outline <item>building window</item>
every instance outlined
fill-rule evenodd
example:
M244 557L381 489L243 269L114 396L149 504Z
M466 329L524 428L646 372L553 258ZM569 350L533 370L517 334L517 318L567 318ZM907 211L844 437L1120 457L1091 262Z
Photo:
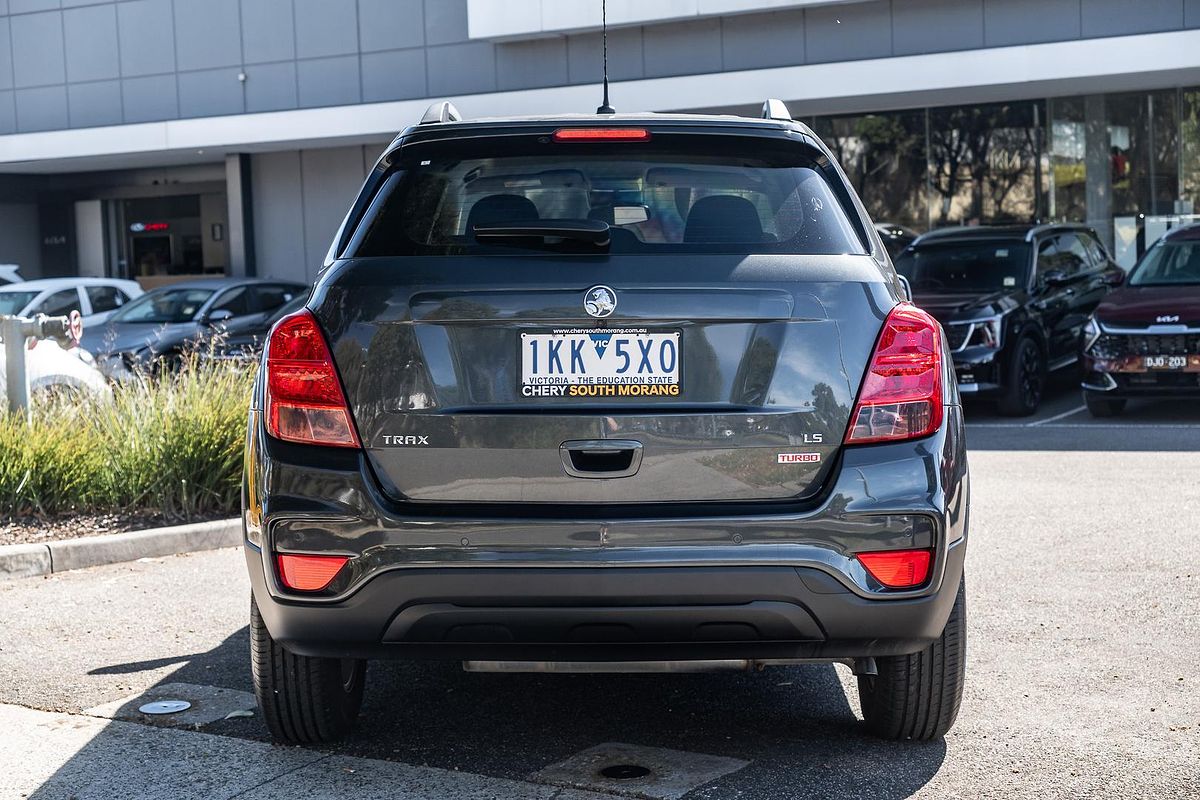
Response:
M1129 268L1145 250L1171 227L1196 220L1197 199L1200 195L1200 87L1104 95L1106 94L813 119L813 127L840 161L875 222L893 222L920 230L957 225L1074 221L1092 226L1118 263Z
M925 230L929 224L926 191L926 142L925 113L921 111L818 118L813 129L831 149L874 220Z
M1040 102L1011 103L932 109L929 115L929 161L931 212L931 227L951 225L1034 221L1042 214L1040 119L1043 115Z
M1187 215L1196 214L1197 200L1200 196L1200 88L1186 89L1181 92L1180 135L1181 196L1180 213Z
M1052 219L1061 220L1084 221L1088 219L1087 180L1087 134L1084 98L1057 98L1050 101L1049 146L1049 163L1048 178L1050 186L1048 215Z

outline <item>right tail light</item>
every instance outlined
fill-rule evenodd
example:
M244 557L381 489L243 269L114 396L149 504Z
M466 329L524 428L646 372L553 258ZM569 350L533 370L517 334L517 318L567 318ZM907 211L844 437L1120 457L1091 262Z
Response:
M933 553L927 549L914 550L869 552L856 554L857 558L872 577L886 588L899 589L913 588L924 584L929 576Z
M897 305L888 315L868 367L845 441L847 445L902 441L927 436L938 429L943 417L942 376L943 367L941 331L937 321L923 310L906 303Z

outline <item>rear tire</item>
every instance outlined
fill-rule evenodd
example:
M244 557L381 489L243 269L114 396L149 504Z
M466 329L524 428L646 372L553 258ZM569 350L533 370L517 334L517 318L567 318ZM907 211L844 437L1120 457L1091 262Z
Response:
M1015 348L1007 370L1005 386L997 404L1000 415L1008 416L1028 416L1034 414L1038 409L1042 400L1047 380L1047 371L1046 362L1040 346L1033 338L1026 336L1019 340Z
M945 628L940 637L924 650L910 655L876 658L877 676L859 676L859 696L866 727L873 734L891 740L930 740L941 738L951 728L959 711L965 678L966 618L965 582L960 582L956 599Z
M277 742L292 744L325 744L340 740L353 728L362 702L366 662L361 660L308 657L291 653L273 640L252 597L250 634L253 683L258 704L272 736Z
M1089 393L1085 393L1084 398L1087 408L1092 417L1105 418L1119 416L1124 410L1128 402L1124 399L1116 399L1093 396Z

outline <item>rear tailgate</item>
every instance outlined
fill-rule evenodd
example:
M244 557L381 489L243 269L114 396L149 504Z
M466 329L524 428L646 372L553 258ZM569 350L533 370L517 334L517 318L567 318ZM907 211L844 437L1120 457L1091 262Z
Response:
M797 255L727 256L689 256L685 264L659 256L617 256L583 259L506 257L374 258L341 262L319 288L313 306L326 329L367 456L386 493L394 499L438 503L643 503L804 499L819 493L833 467L863 372L884 317L894 301L870 257ZM612 362L619 349L631 354L625 386L662 388L534 389L540 385L561 386L586 355L587 371ZM589 288L610 286L617 308L601 320L585 311ZM547 346L558 340L558 363L551 367L543 349L535 366L532 342Z

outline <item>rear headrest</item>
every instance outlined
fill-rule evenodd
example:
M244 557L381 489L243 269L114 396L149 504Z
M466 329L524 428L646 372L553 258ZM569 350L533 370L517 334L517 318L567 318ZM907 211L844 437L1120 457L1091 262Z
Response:
M749 200L735 195L714 195L698 200L692 207L687 218L684 234L684 243L739 243L763 241L763 231L757 210Z
M496 223L523 222L537 221L540 217L537 209L533 202L523 196L510 194L497 194L483 197L473 205L468 215L466 231L469 235L473 235L475 226Z

